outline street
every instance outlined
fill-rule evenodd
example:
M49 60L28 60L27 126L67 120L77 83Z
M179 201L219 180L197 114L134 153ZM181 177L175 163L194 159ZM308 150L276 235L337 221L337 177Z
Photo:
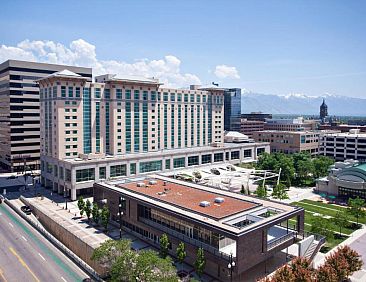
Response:
M88 277L85 273L31 226L23 219L19 216L9 207L3 203L0 207L0 281L10 282L14 281L60 281L65 282L80 281Z

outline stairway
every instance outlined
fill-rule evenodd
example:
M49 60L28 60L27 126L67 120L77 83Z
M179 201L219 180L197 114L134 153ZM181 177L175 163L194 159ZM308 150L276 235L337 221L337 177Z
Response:
M311 261L314 255L314 252L317 251L318 245L319 247L319 242L315 241L313 241L307 250L304 255L304 257L310 260Z

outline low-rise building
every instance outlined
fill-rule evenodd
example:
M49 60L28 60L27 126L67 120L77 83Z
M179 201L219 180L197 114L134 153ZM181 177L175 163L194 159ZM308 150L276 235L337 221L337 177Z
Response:
M358 197L366 199L366 163L361 164L357 161L353 160L347 160L344 162L337 162L331 166L330 171L328 176L317 180L316 186L317 192L347 198L353 198Z
M253 132L253 139L258 142L270 142L271 153L280 152L287 154L304 152L308 152L312 155L317 155L319 151L319 137L322 132L316 131L286 131L268 130L263 131Z
M302 117L297 117L299 118L291 119L266 119L266 122L264 126L264 130L270 130L289 131L302 131L315 130L317 127L318 121L316 120L306 120Z
M343 161L347 159L353 159L362 161L366 161L366 133L361 133L359 129L351 129L349 132L335 133L323 135L320 139L320 148L319 153L326 156L330 157L338 161Z
M101 206L107 204L111 213L112 220L119 222L124 229L159 247L159 239L163 233L167 234L170 242L170 251L173 256L177 247L180 242L185 242L187 255L185 262L193 266L198 248L204 248L206 263L204 271L219 281L230 281L230 270L227 263L234 260L235 266L232 270L232 281L247 281L247 276L248 271L296 242L299 234L304 234L304 212L303 208L212 188L157 175L94 184L94 201Z
M249 113L241 114L241 118L253 121L265 121L269 119L272 119L272 114L270 114L259 112L253 112Z

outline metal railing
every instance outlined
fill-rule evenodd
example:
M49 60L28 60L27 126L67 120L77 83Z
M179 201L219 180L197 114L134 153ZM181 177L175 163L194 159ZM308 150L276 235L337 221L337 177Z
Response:
M145 224L155 228L173 236L187 243L194 245L198 247L202 247L205 250L213 254L226 260L230 260L230 255L222 252L217 249L216 248L198 240L192 238L184 234L175 231L167 227L161 225L152 221L139 217L139 221Z
M270 250L291 239L295 239L296 238L296 234L295 232L291 232L291 233L286 234L274 240L273 240L267 244L267 250Z
M81 259L74 253L58 240L41 225L33 220L32 220L26 215L22 212L12 203L7 199L5 199L5 203L10 207L19 215L31 225L55 246L65 254L80 267L85 271L97 281L104 281L95 270L86 263Z

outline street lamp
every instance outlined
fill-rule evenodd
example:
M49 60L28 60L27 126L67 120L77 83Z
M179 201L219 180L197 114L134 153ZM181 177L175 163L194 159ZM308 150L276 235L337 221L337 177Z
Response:
M228 265L228 269L230 270L230 281L232 281L233 271L233 269L235 266L236 265L234 260L233 259L233 255L231 252L230 257L230 261Z
M64 195L65 201L65 208L67 211L68 206L67 208L67 204L68 190L66 186L65 188L64 192L65 191Z
M122 220L123 210L122 212L123 208L123 203L125 202L125 198L121 196L120 198L119 196L119 207L118 205L119 211L118 213L119 217L119 224L120 239L122 239Z

